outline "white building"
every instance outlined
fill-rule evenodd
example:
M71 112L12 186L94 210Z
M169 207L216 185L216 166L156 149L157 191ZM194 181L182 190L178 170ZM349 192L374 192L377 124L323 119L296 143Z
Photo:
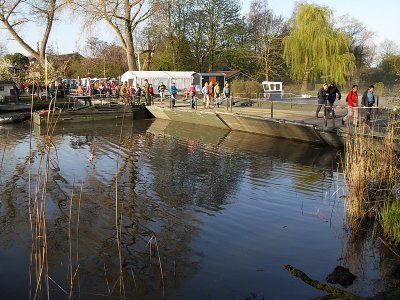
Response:
M12 95L13 99L15 97L14 82L10 80L0 80L0 102L9 101Z
M174 81L178 90L182 90L186 89L190 86L193 81L193 75L196 73L192 71L126 71L121 77L121 82L128 82L128 85L133 85L135 88L138 83L141 88L144 84L144 80L147 79L149 83L153 85L153 88L156 94L157 92L157 88L162 81L168 90Z

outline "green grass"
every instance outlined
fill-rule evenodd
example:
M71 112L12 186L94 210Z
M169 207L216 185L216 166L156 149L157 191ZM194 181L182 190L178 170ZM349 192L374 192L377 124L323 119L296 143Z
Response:
M400 245L400 211L399 200L396 199L390 202L385 200L385 204L380 214L380 222L382 226L385 237L390 240L392 244L396 245Z

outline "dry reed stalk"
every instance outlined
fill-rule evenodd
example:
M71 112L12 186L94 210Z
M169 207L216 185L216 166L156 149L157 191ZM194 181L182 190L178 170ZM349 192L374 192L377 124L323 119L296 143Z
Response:
M73 298L73 283L72 264L72 245L71 230L72 210L74 193L74 188L72 188L72 190L70 200L69 211L68 230L68 236L69 246L68 261L69 261L68 265L68 269L69 271L67 277L67 282L69 281L70 288L68 298L71 299Z
M44 288L48 299L50 299L50 292L48 270L48 262L47 257L48 251L46 223L46 203L48 176L49 159L44 160L44 156L42 156L38 167L37 180L32 212L33 229L32 254L34 261L36 285L35 290L34 299L42 297L42 289ZM43 154L41 155L48 155L49 153ZM46 167L42 167L44 163Z
M383 139L377 140L374 136L374 129L369 129L363 126L356 128L353 133L349 133L345 143L345 164L344 173L348 186L348 199L346 206L350 222L353 226L357 223L367 218L376 218L384 203L385 193L398 181L399 173L397 168L398 162L398 158L395 149L395 133L394 122L390 121Z
M78 275L79 267L79 234L80 212L80 206L82 194L83 186L83 181L80 188L80 194L78 200L77 222L76 229L76 263L75 270L72 263L73 259L72 258L73 254L72 247L72 211L74 195L74 187L73 185L70 201L69 211L68 232L69 247L68 262L67 282L69 282L69 291L68 295L69 299L73 299L74 294L73 292L75 279ZM79 286L79 279L78 281L78 288Z
M150 238L147 245L148 245L149 249L149 255L150 263L151 265L152 249L154 245L157 254L160 271L162 284L163 299L165 295L165 290L164 277L162 265L161 260L160 253L158 245L157 239L154 234L150 237Z
M0 165L0 175L3 168L3 164L5 155L6 147L7 149L7 144L9 133L9 131L7 131L7 136L6 134L4 146L2 153L2 157Z
M80 266L79 261L79 237L80 217L81 203L83 191L83 181L81 184L80 194L78 200L78 209L77 216L76 235L76 267L75 276L78 276L78 293L80 299L80 284L79 275L78 271Z
M29 188L29 217L31 229L31 237L32 241L31 245L30 266L30 279L29 299L43 298L43 292L49 300L50 298L50 285L49 281L55 281L49 276L48 253L47 233L46 222L46 206L48 178L48 172L50 164L50 158L52 153L51 149L55 148L52 142L52 137L49 133L53 134L54 130L50 130L50 123L48 123L47 134L43 140L43 145L36 175L36 182L34 196L31 195L32 167L32 130L31 130L29 151L30 151L28 186ZM31 117L33 112L33 94L31 104ZM48 120L50 117L50 110L52 102L50 102L49 107ZM32 288L34 288L34 293L32 296Z
M106 266L104 262L104 271L106 283L108 293L108 297L111 297L111 292L109 282L108 280Z
M32 208L31 181L31 175L32 175L31 171L32 160L31 162L32 154L32 135L33 129L32 131L33 122L30 122L29 148L29 153L28 174L28 206L29 220L31 232L31 237L32 245L34 240L33 235L33 231L32 212ZM33 298L32 297L32 265L33 261L32 260L32 253L31 253L29 261L29 299ZM31 119L32 121L33 111L34 97L32 92L31 103ZM35 79L33 79L33 91L35 88Z
M119 146L116 164L115 185L115 225L117 245L119 262L119 292L121 298L125 298L125 288L123 268L122 247L121 248L122 230L123 207L123 203L120 204L118 193L118 184L119 162L121 150L122 136L124 122L125 118L126 106L125 106L120 129L119 136L119 143L118 141Z

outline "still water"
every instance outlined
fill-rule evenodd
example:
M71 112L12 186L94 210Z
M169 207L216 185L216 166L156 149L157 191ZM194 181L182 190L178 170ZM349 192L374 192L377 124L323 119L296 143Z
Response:
M389 285L391 255L366 232L356 239L344 224L345 193L340 154L336 150L300 143L164 120L111 122L58 125L51 140L44 146L45 129L30 128L29 124L0 127L1 152L0 185L0 292L3 299L25 299L49 291L51 299L67 299L71 289L75 299L99 299L124 296L129 299L258 299L309 299L327 294L294 277L282 267L289 263L314 279L326 283L325 278L338 264L347 267L358 277L347 290L361 296L374 295ZM29 216L29 189L34 193L43 163L48 161L46 195L47 271L48 284L42 282L42 290L36 291L35 264L31 262L32 238ZM120 235L116 235L116 224L120 224ZM72 269L73 285L69 279Z

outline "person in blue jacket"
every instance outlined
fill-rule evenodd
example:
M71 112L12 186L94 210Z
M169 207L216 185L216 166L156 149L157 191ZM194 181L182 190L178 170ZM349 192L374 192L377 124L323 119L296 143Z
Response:
M175 107L176 101L177 90L176 86L174 81L170 87L170 93L171 97L172 107Z
M366 91L364 93L362 97L362 103L363 107L366 107L366 115L364 121L366 125L369 125L372 111L372 107L374 106L375 102L374 85L370 85Z

